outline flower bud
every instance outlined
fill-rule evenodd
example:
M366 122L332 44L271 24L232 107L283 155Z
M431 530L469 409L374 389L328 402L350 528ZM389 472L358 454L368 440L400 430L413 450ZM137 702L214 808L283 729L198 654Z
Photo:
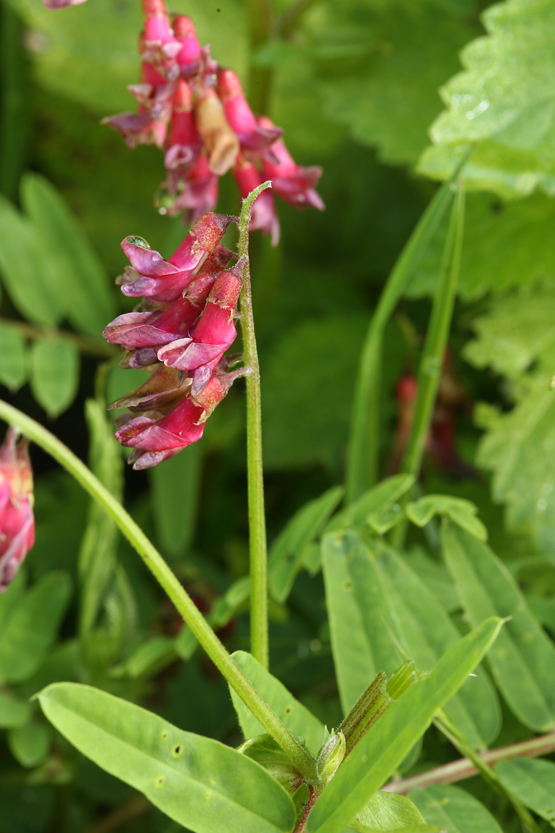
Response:
M17 431L10 427L4 444L0 448L0 593L7 588L15 576L22 562L35 541L35 529L32 509L33 503L33 478L28 452L28 441L24 440L16 445Z
M338 731L337 733L333 734L320 750L317 760L317 774L320 780L326 781L330 780L343 760L346 749L346 742L345 737L342 731Z

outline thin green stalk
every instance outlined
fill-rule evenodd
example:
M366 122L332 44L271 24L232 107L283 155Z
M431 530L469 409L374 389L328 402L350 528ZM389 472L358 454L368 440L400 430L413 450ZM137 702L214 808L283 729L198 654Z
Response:
M351 421L347 462L346 485L346 501L351 503L376 482L378 477L379 375L383 334L386 326L428 246L453 199L452 187L468 158L469 153L459 165L449 180L442 185L427 208L404 248L389 277L369 326L359 365Z
M430 426L440 381L446 347L449 335L460 269L464 228L464 186L460 183L449 224L438 283L434 299L426 341L419 367L417 395L407 448L402 463L402 471L417 476L420 470L426 440ZM402 547L406 533L407 522L403 521L395 529L391 538L396 549ZM407 495L399 502L406 503L408 499Z
M249 26L250 54L256 56L258 50L271 39L273 24L273 12L270 0L247 0ZM261 66L251 59L249 78L249 98L252 109L259 114L268 113L273 75L273 70L269 67Z
M248 506L249 510L249 541L251 588L251 654L267 669L269 664L268 619L267 546L264 497L262 442L260 374L254 324L250 271L248 255L248 230L252 203L261 192L272 185L266 181L251 193L243 202L239 226L239 239L238 254L243 260L243 283L240 299L241 322L244 350L244 365L249 370L246 380Z
M208 624L178 579L144 533L117 500L92 473L82 461L51 433L37 422L0 399L0 418L15 426L27 437L41 447L64 467L103 508L114 521L151 571L199 642L221 673L269 734L274 738L301 772L310 778L314 777L315 763L311 756L301 746L293 735L286 729L238 667Z
M469 758L465 757L447 764L407 778L391 782L382 788L384 791L405 795L415 789L420 789L437 784L452 784L473 777L479 773L479 769ZM520 757L537 757L555 752L555 731L528 740L476 754L486 766L491 767L498 763Z

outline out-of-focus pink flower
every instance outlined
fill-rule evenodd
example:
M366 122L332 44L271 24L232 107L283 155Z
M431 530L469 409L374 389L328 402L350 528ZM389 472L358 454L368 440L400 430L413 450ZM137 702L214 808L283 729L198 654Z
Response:
M273 247L278 244L280 235L280 227L275 208L275 199L270 189L266 189L259 194L253 203L249 226L250 230L260 230L265 234L270 234ZM242 198L246 198L253 190L265 181L256 165L240 153L233 171L234 176Z
M33 511L33 484L32 471L28 454L28 440L17 443L17 431L10 427L4 444L0 448L0 593L7 588L15 576L22 562L35 541L35 529Z
M298 208L304 208L310 205L320 210L324 210L325 206L315 188L322 174L322 168L315 166L307 168L297 165L294 161L282 140L278 139L271 147L271 151L277 161L273 161L268 154L262 158L262 166L265 179L271 179L274 191L285 201ZM269 130L274 124L268 117L260 117L257 124Z
M191 18L185 15L176 15L173 20L173 29L175 40L182 46L179 52L176 56L176 61L179 66L181 76L186 78L196 74L199 70L201 57L201 48L197 37L195 28Z
M267 148L281 136L283 131L272 124L270 128L258 124L245 96L239 78L232 69L220 69L218 73L218 92L224 108L226 119L235 132L240 142L242 148L254 150L262 150Z

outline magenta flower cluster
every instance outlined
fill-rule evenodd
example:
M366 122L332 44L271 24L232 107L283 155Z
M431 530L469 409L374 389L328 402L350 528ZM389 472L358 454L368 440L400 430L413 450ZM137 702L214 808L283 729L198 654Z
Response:
M33 482L32 471L28 454L28 441L17 442L17 431L10 427L4 444L0 448L0 594L7 588L15 576L20 566L35 540L35 527L33 511Z
M282 132L266 117L255 117L244 94L238 77L232 70L220 68L211 58L208 46L201 48L191 18L179 14L170 22L163 0L143 0L144 30L138 39L141 59L141 82L128 88L138 101L138 113L124 113L107 118L103 121L122 134L131 148L141 144L155 144L164 150L166 177L161 186L157 201L160 212L170 215L184 213L186 225L216 207L219 177L231 169L243 198L264 181L271 180L273 188L260 194L253 207L250 227L271 235L273 244L278 244L279 225L275 209L275 194L298 209L312 205L322 211L325 205L315 189L321 174L321 167L301 167L295 163L280 137Z
M150 377L142 386L111 405L111 409L129 408L128 414L118 418L119 428L115 436L122 445L134 448L129 460L136 469L144 469L158 464L201 438L206 420L228 391L234 379L246 372L244 368L228 371L232 359L223 357L236 338L235 316L242 284L242 260L228 267L235 255L221 244L224 233L235 218L208 212L195 222L184 241L167 261L140 237L127 237L121 245L131 264L118 280L125 296L142 298L138 311L121 315L105 328L104 335L109 342L121 345L124 350L121 366L147 369Z

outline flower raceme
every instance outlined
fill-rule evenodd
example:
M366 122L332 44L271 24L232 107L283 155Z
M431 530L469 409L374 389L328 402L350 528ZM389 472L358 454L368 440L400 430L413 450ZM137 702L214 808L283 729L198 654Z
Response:
M233 218L208 212L196 222L183 242L167 262L140 237L128 237L121 244L131 264L118 280L125 295L132 297L142 296L139 310L121 315L105 328L104 335L109 342L120 344L124 350L121 366L147 369L149 376L148 380L137 389L111 405L111 409L129 408L129 413L118 418L119 426L116 437L122 445L134 448L129 459L136 469L148 468L172 456L201 438L206 420L225 395L236 378L246 373L245 367L231 372L228 368L235 360L223 357L236 338L235 316L242 284L243 261L229 267L234 255L220 243Z
M222 68L211 58L208 46L201 48L192 20L185 15L177 15L170 21L163 0L142 0L144 31L140 34L141 82L127 87L138 102L138 113L123 113L104 119L104 123L121 133L131 149L143 144L153 144L163 149L166 175L156 200L161 213L175 215L183 213L186 225L213 209L218 201L218 179L231 169L243 198L264 181L276 182L272 191L265 191L256 198L249 227L270 235L275 246L279 239L279 225L276 214L274 193L297 208L315 207L323 211L324 205L315 188L321 174L321 168L297 166L281 139L282 130L265 117L256 117L251 110L238 77L231 69Z
M0 594L7 588L15 576L22 562L35 542L35 529L33 511L33 482L32 471L28 454L28 440L17 442L17 431L10 427L4 444L0 448Z

